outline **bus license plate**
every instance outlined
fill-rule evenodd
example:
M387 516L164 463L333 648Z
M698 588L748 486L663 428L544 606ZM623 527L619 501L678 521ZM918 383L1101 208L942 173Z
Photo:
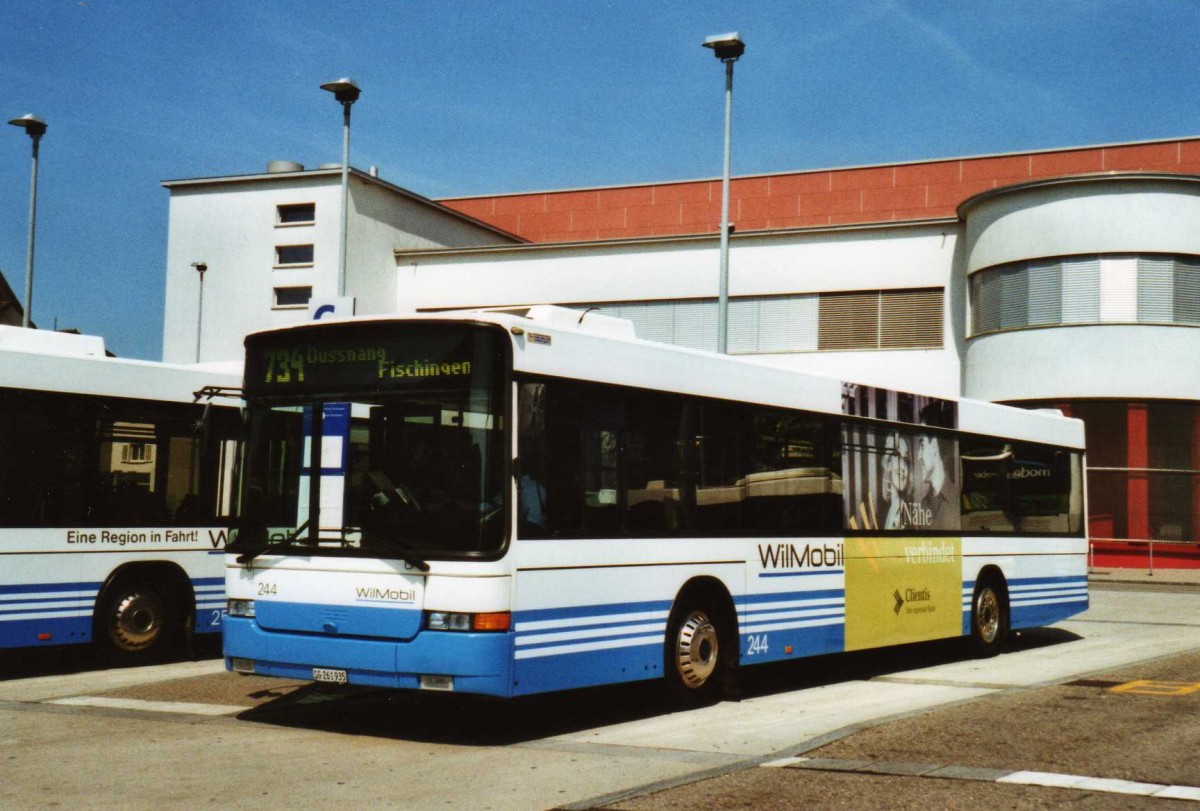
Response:
M319 682L338 684L347 684L347 671L338 669L313 668L312 677L314 681Z

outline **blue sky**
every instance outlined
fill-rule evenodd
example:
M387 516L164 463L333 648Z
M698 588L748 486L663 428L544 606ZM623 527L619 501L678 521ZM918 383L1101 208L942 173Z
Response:
M1191 55L1200 29L1200 4L1191 0L1044 0L752 2L559 0L282 2L278 0L134 1L6 0L0 7L0 113L4 121L33 111L49 123L41 154L34 321L103 335L121 356L158 359L161 351L168 195L161 180L259 172L273 158L312 164L340 161L340 109L319 84L349 74L364 88L354 112L352 163L419 193L439 197L711 177L720 174L723 77L720 64L699 44L708 35L737 29L748 46L736 69L733 173L737 175L1178 137L1199 134L1200 74ZM29 139L7 126L0 136L0 269L19 293L23 291L30 164Z

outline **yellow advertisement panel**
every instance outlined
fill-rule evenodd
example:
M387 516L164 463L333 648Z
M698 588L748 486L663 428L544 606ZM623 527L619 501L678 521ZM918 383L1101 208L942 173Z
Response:
M962 571L960 538L847 538L845 542L846 650L855 650L959 636L962 631Z

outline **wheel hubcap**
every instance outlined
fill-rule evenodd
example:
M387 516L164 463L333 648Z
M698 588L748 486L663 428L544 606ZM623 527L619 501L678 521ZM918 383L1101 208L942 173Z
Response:
M677 640L676 649L677 669L682 680L688 687L702 687L716 670L718 662L719 647L716 629L704 612L696 611L690 614L681 626Z
M990 588L983 588L977 596L975 605L977 630L983 642L989 644L995 641L998 635L1000 626L1000 612L998 599L994 591Z
M110 626L114 641L123 649L133 651L146 648L156 640L162 630L162 610L157 598L146 594L139 593L127 595L115 605Z

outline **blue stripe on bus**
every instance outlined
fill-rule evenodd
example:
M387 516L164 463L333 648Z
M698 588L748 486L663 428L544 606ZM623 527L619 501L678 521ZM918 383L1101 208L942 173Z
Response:
M92 636L92 617L89 609L84 616L68 617L58 617L0 622L0 648L26 647L56 645L89 641ZM49 639L38 638L49 634Z
M84 612L90 615L95 601L91 598L83 597L71 602L79 603L74 605L65 605L51 606L45 605L44 601L33 601L17 608L7 608L0 611L0 619L6 616L32 614L75 614Z
M0 648L64 644L90 641L92 635L93 610L102 582L8 584L0 586ZM220 633L226 601L223 577L190 577L195 597L194 630L198 633ZM13 617L39 615L25 619L13 619ZM50 639L38 639L48 634Z
M265 631L252 618L227 618L224 629L224 648L227 668L231 657L253 658L258 674L310 680L314 666L346 669L351 684L398 688L418 689L420 674L433 674L453 677L456 690L499 696L512 696L512 638L511 634L458 632L423 632L410 642L401 644L387 640L357 639L311 634L284 634Z
M605 604L543 609L531 609L516 611L513 616L514 624L525 622L534 622L589 617L601 617L669 610L673 604L671 600L628 603Z
M515 695L662 677L667 615L673 604L670 600L633 603L579 606L518 612L514 615L516 632L514 669ZM739 645L742 662L753 663L844 651L845 637L845 589L808 590L737 596L734 601L742 623ZM771 628L766 651L758 642L751 653L750 641L755 623ZM522 630L532 622L554 622L550 627ZM640 614L658 615L646 617L632 616Z
M1009 627L1014 630L1050 625L1078 614L1088 608L1087 578L1084 574L1070 576L1015 578L1008 582L1009 614ZM970 624L974 591L977 580L964 581L962 596L963 635L971 634Z
M663 648L661 635L656 641L636 646L581 652L555 657L550 665L543 659L517 659L514 663L514 696L658 678L663 674Z
M102 584L98 582L79 582L77 583L44 583L9 585L0 585L0 594L47 593L54 593L70 591L98 591Z
M744 595L734 598L735 604L747 606L757 603L799 600L809 600L845 598L845 588L830 589L795 591L762 593L750 595Z
M832 574L843 574L845 569L833 569L813 570L789 572L763 572L758 574L758 578L780 578L801 577Z
M86 592L78 596L56 597L39 596L35 594L17 599L0 599L0 607L17 605L38 604L47 604L71 602L76 602L82 600L94 600L95 594L90 592ZM2 607L0 613L3 613Z

